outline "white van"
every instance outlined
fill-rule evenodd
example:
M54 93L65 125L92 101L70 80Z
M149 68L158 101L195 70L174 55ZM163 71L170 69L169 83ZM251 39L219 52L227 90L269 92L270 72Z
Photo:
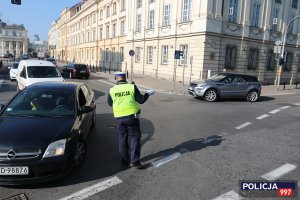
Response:
M38 60L21 60L18 66L17 77L16 75L17 86L17 90L21 90L30 85L34 83L40 82L44 82L53 81L63 82L64 80L58 68L52 63L48 61Z

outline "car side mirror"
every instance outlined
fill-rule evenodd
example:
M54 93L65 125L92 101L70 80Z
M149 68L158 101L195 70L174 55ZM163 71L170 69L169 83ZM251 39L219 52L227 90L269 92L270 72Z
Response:
M94 108L90 106L83 106L83 107L80 113L82 114L87 113L94 111Z

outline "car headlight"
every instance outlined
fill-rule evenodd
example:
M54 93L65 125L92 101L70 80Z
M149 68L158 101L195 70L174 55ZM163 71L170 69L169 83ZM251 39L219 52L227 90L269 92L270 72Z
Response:
M204 89L206 85L197 85L196 88L198 90L203 90Z
M53 142L50 144L49 145L43 156L43 158L50 157L58 156L63 155L65 151L66 139L61 139L63 140L60 140Z

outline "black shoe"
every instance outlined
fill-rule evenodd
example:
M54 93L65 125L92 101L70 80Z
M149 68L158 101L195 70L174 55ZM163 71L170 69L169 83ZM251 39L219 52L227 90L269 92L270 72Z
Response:
M138 169L145 169L145 166L140 163L141 162L137 162L135 163L131 163L130 166Z

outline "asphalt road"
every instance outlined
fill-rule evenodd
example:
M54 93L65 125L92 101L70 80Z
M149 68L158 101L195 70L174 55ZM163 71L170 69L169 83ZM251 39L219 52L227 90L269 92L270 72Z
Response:
M238 181L247 179L254 180L266 180L265 174L279 167L283 166L279 172L270 175L273 179L288 180L299 180L300 176L299 164L300 152L300 95L296 94L272 97L262 97L261 101L256 103L250 103L240 100L230 100L208 103L189 96L162 94L158 93L153 96L141 107L142 147L142 162L147 165L147 169L143 170L122 167L118 153L116 130L111 108L106 104L106 94L111 86L100 81L95 75L88 80L71 80L84 82L95 92L97 100L97 126L90 133L88 141L88 154L85 163L78 169L63 179L51 183L35 186L0 187L0 200L24 192L29 199L43 200L62 199L72 199L74 193L80 192L82 198L91 199L134 199L138 200L167 199L213 199L219 197L219 199L226 199L223 194L231 195L232 199L238 199ZM9 81L6 70L0 76L0 104L6 103L16 92L15 82Z

